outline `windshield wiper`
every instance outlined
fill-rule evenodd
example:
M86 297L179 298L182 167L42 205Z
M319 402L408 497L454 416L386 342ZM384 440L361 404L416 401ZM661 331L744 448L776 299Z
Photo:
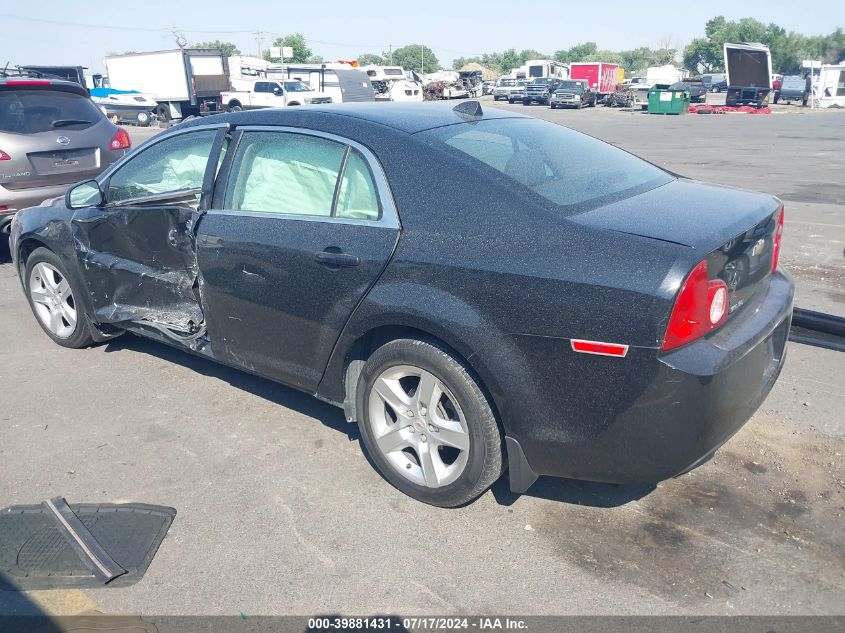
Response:
M51 123L52 128L57 128L75 125L92 124L93 122L88 120L78 119L62 119L60 120L56 120Z

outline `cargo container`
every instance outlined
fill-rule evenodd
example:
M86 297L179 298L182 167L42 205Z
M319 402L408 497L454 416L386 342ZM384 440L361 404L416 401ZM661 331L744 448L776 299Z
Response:
M111 87L122 90L129 89L152 95L157 102L156 115L163 121L222 111L220 93L230 89L230 80L227 57L218 49L179 49L105 57L104 62Z
M727 106L753 105L759 108L767 104L772 87L772 71L771 54L769 48L760 43L744 43L738 44L724 43L724 52L727 88L726 101Z
M579 62L570 64L570 79L579 79L586 80L591 88L596 92L599 101L603 101L606 96L615 92L617 84L619 83L619 72L620 68L618 64L599 62Z

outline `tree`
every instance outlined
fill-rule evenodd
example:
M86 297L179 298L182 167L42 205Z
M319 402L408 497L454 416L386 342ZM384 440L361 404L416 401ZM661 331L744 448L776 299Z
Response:
M586 42L581 44L577 44L568 49L556 51L554 55L554 60L565 63L586 61L588 57L593 56L598 52L598 48L596 42Z
M357 60L361 66L372 65L382 66L387 64L387 60L383 57L379 55L367 53L358 56Z
M400 66L406 70L410 70L427 73L438 71L441 67L437 58L429 46L418 44L412 44L396 49L393 53L393 63Z
M190 45L193 48L199 48L220 49L226 57L229 57L242 54L240 50L234 43L218 40L207 42L202 42Z
M308 45L304 35L298 32L286 36L278 38L273 42L272 46L277 47L291 47L293 50L293 57L285 59L285 61L296 63L305 63L311 61L312 55L312 51ZM273 61L270 56L269 51L264 51L263 57L269 61Z

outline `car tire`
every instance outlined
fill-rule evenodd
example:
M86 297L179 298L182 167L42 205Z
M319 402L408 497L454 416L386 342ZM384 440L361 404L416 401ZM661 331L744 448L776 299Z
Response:
M142 126L146 126L150 124L151 118L149 113L145 112L139 112L137 116L137 120L138 124Z
M532 101L523 99L522 101L522 105L525 106L531 105L530 104L531 102Z
M445 347L435 341L412 339L396 339L378 348L365 363L357 384L356 405L362 444L371 462L385 479L400 491L419 501L441 507L457 507L473 501L485 492L502 474L504 467L502 438L497 421L486 395L468 367ZM417 393L420 388L436 395L427 400L419 399Z
M27 259L24 271L24 285L27 298L37 322L48 336L56 343L64 347L77 349L90 346L94 342L90 334L90 322L83 308L76 300L82 294L67 275L65 266L59 257L49 249L41 247L33 251Z
M556 104L552 103L550 105L550 109L556 109Z
M239 102L230 103L227 110L230 112L241 112L243 109Z
M159 121L164 122L168 122L172 119L169 107L165 104L159 104L156 108L156 114Z

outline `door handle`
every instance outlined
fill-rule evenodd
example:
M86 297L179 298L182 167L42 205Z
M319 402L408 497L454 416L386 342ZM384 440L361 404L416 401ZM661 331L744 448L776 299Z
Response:
M200 245L213 248L219 248L224 245L224 241L221 237L210 235L200 235L197 240Z
M327 250L314 253L315 260L320 264L330 268L337 268L358 266L361 260L357 256L345 253Z

